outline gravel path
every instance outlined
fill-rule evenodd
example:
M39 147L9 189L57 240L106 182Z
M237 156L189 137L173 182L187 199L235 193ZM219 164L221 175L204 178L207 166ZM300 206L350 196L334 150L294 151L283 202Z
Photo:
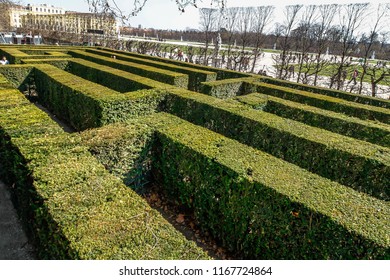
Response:
M11 200L11 196L10 192L8 188L4 183L0 181L0 260L29 260L34 259L33 251L32 247L29 243L18 218L18 216L14 207Z

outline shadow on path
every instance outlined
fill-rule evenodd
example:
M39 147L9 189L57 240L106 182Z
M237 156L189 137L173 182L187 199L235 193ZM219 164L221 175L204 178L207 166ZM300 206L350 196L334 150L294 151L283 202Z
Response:
M0 181L0 260L29 260L34 259L33 249L28 240L24 232L15 209L12 203L10 191L6 185Z

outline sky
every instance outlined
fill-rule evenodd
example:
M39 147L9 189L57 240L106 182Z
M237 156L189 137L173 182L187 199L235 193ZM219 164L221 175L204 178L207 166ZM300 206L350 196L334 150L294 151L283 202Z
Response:
M188 7L184 13L179 12L177 8L174 0L148 0L145 7L137 16L130 19L130 26L136 27L140 24L143 28L172 29L183 30L187 28L199 28L199 12L196 8ZM330 4L335 3L339 4L356 3L369 2L373 3L386 2L390 2L390 0L334 0L282 0L227 0L228 7L247 6L259 6L272 5L276 7L275 13L275 17L283 17L282 11L284 6L298 4ZM90 11L86 0L21 0L25 4L44 4L53 5L57 7L62 7L68 10L86 12ZM134 0L116 0L116 2L121 9L130 11ZM203 0L199 7L210 7L210 0Z

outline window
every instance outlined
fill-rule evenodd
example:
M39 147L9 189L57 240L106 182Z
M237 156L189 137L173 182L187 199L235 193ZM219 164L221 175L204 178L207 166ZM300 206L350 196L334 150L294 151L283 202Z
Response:
M38 11L38 8L36 8L36 11Z

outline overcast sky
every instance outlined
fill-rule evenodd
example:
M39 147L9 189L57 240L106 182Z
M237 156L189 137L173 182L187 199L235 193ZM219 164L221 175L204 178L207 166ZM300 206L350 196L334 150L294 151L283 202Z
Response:
M187 8L186 12L184 13L179 12L175 4L175 0L148 0L146 5L139 15L130 20L130 26L137 27L140 23L144 28L177 29L182 30L187 27L194 28L199 28L199 14L198 10L192 7ZM345 3L358 3L369 2L373 3L384 2L390 2L390 0L355 0L292 0L288 1L272 0L228 0L228 7L247 6L258 6L273 5L277 8L276 13L276 17L283 17L282 10L284 6L296 4L327 4L336 3L340 4ZM64 8L67 10L71 10L83 12L88 12L88 3L84 0L22 0L26 4L41 4L46 3L46 4ZM134 0L115 0L121 9L130 11ZM203 0L203 4L199 5L202 7L210 7L210 0Z

